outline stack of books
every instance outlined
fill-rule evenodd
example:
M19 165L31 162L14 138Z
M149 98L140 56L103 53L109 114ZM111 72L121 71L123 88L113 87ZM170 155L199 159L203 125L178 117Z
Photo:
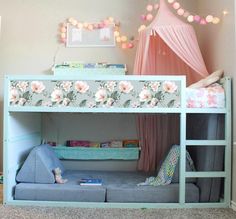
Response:
M100 186L102 185L102 181L101 179L89 178L82 178L84 179L80 179L79 184L82 186Z

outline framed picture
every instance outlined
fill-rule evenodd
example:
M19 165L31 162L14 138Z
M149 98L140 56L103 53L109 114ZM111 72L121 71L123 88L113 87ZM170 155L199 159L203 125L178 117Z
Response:
M114 30L114 24L110 24L103 28L90 30L83 28L79 28L74 26L70 24L67 24L67 29L66 46L69 47L115 47L115 43Z

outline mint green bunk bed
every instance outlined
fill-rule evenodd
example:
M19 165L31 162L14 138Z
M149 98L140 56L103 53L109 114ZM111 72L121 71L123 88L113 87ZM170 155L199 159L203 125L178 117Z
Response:
M226 207L230 207L231 167L231 79L226 77L221 80L225 91L225 106L222 108L188 108L186 105L186 81L185 76L101 76L97 77L65 76L43 76L6 76L5 81L4 114L4 204L9 205L29 205L46 206L77 207L122 208L161 208ZM80 114L103 115L118 115L122 114L126 115L141 114L178 114L180 119L180 160L178 192L178 201L174 203L155 203L141 202L137 203L127 202L105 202L67 201L27 200L19 200L15 199L15 190L17 185L16 178L17 173L20 168L33 147L40 145L45 137L45 133L44 128L49 124L43 124L44 118L46 114L55 115L76 115ZM101 160L138 160L139 148L115 149L108 151L107 148L97 148L91 152L91 149L69 148L62 145L53 149L59 158L65 160ZM190 140L187 136L187 118L189 114L201 116L212 114L222 115L224 118L224 135L223 139L217 140ZM197 147L203 148L206 147L224 147L224 171L200 171L192 172L186 171L186 155L187 147L193 148ZM223 191L223 195L219 202L198 202L194 203L186 202L186 181L192 178L222 178L224 182ZM174 92L169 92L161 86L156 90L149 94L159 99L158 103L151 107L147 101L144 101L145 96L139 95L142 91L153 83L161 85L166 82L174 83L175 87Z

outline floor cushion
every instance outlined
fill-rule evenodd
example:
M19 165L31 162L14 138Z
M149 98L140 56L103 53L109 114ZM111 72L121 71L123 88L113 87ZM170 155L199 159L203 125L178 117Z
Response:
M40 145L33 148L26 159L18 173L16 177L16 181L18 182L35 183L55 183L55 178L53 173L52 170L58 167L62 170L62 174L64 170L64 168L60 161L57 157L54 152L51 148L51 146L44 144L46 145Z

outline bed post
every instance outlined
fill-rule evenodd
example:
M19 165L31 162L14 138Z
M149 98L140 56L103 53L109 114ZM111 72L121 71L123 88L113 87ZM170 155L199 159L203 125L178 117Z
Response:
M181 104L180 123L180 171L179 169L180 174L180 178L179 197L179 203L182 205L186 204L185 203L185 183L186 161L185 156L186 158L186 98L185 94L186 84L186 77L181 80Z
M224 201L228 207L229 205L230 207L231 196L230 191L231 193L231 156L232 140L231 131L232 127L231 118L231 107L232 109L231 100L232 100L231 95L231 80L229 77L225 77L224 84L226 100L226 104L225 125L225 138L226 142L225 149L225 169L226 175L224 185Z

